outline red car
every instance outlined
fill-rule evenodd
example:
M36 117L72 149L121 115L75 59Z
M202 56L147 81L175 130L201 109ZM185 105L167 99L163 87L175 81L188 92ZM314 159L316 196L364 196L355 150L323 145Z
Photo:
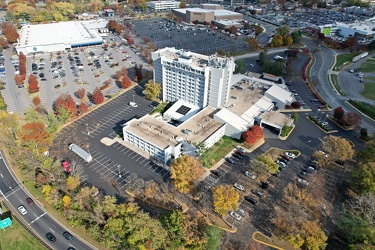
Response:
M291 161L293 159L287 156L288 155L283 155L282 158L287 159L285 160Z
M234 153L242 156L244 153L241 151L238 150L234 151Z

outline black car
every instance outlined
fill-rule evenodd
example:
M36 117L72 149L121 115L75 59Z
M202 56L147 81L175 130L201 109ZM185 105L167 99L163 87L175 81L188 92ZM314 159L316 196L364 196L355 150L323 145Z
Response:
M56 241L56 237L51 233L49 231L46 235L46 237L49 241L54 242Z
M224 174L222 172L215 170L211 170L211 173L219 177L222 177Z
M62 85L58 84L53 87L56 89L62 87L60 86Z
M245 196L244 199L254 205L258 204L257 203L257 200L251 197L247 196Z
M284 162L282 163L288 164L289 162L289 161L283 158L280 158L279 161Z
M232 156L238 159L242 159L242 156L238 154L233 153Z
M18 88L24 88L24 85L17 85Z
M279 177L280 173L278 170L277 172L272 174L273 176L278 177Z
M70 241L73 239L72 233L71 235L69 232L65 231L63 234L64 238L65 238Z
M39 77L43 78L44 77L44 73L39 73Z
M77 250L73 247L70 247L66 250Z
M266 189L268 188L269 184L269 183L262 181L261 180L260 186L261 188Z
M47 81L47 79L46 78L42 78L41 81Z

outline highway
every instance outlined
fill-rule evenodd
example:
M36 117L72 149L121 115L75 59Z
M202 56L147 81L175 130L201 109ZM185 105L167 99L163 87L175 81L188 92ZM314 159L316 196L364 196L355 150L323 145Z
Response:
M77 250L86 250L96 249L96 248L76 236L70 231L63 226L38 204L38 202L34 199L34 205L30 206L26 201L27 198L31 196L25 189L16 179L10 171L1 151L0 152L0 189L3 201L11 211L13 215L17 217L31 231L51 249L62 250L72 247ZM56 237L56 241L52 243L46 239L47 232L51 232ZM61 235L66 231L70 232L73 236L72 241L69 241ZM23 215L16 209L22 204L27 210L27 214Z

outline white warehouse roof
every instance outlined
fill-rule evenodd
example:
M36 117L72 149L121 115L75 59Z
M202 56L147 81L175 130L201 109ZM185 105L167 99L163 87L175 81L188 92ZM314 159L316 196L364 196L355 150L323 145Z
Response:
M288 91L276 85L273 85L266 91L268 94L272 96L276 99L281 101L285 103L290 103L294 101L294 98L292 94Z
M24 54L28 54L38 52L47 52L60 51L68 48L102 43L102 39L97 30L98 28L106 28L108 21L104 20L92 20L88 21L77 21L63 22L23 26L20 31L20 36L16 48L18 53L22 51Z

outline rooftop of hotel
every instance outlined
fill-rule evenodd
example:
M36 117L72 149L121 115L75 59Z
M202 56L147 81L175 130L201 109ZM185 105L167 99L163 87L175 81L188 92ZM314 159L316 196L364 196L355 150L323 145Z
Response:
M149 115L146 115L139 119L134 119L128 122L125 127L125 131L128 131L161 148L166 148L169 146L173 146L182 141L189 141L192 143L199 143L203 141L211 135L222 126L225 124L212 119L212 114L214 110L209 108L205 108L194 116L177 127L167 123L166 121L161 120Z

